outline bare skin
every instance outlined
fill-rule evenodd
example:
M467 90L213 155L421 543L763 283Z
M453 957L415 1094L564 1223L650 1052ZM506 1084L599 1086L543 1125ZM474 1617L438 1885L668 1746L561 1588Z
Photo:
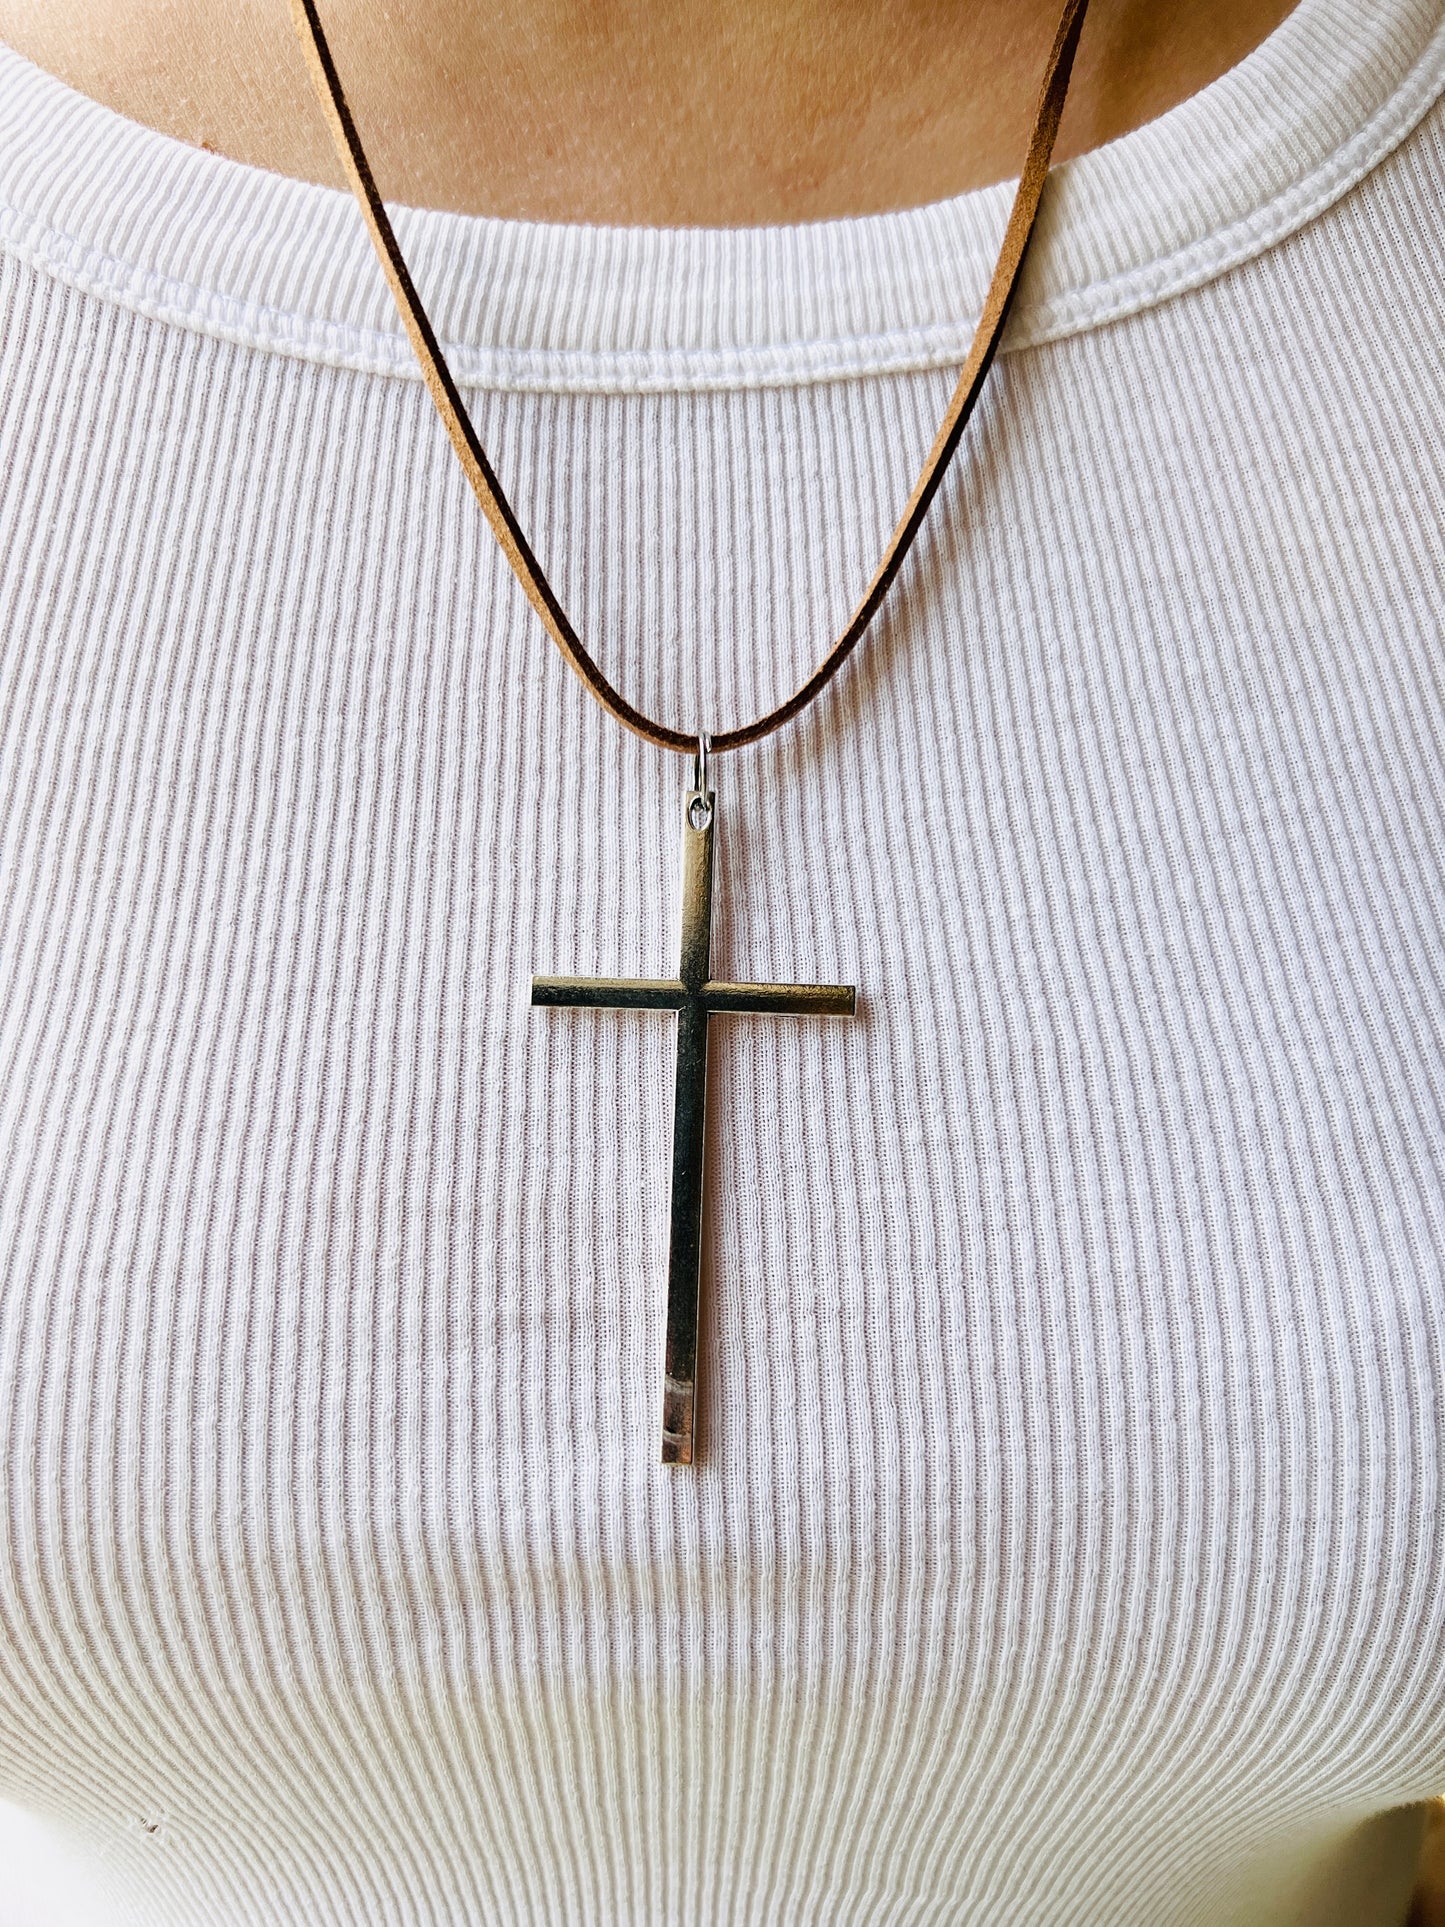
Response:
M1059 0L487 0L321 0L322 13L379 180L389 199L529 219L658 225L728 225L808 221L926 203L1017 172ZM339 185L340 178L294 37L288 0L0 0L0 39L106 106L185 141L296 177ZM1208 84L1254 48L1290 10L1290 0L1093 0L1058 149L1060 159L1121 135Z

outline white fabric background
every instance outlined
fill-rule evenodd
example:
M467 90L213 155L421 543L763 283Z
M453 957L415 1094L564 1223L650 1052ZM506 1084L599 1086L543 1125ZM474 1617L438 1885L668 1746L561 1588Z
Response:
M120 1918L155 1923L498 1921L1264 1923L1398 1918L1410 1826L1357 1827L1445 1785L1442 1515L1445 567L1445 33L1437 0L1309 0L1249 62L1157 124L1061 171L1012 341L915 558L857 666L784 738L721 766L721 970L859 983L852 1026L735 1021L716 1035L701 1464L690 1476L654 1464L672 1058L665 1020L528 1010L532 970L654 975L673 963L680 766L619 733L549 652L458 477L347 199L179 148L0 58L0 1791ZM934 431L1003 220L1003 188L909 215L744 234L603 233L409 214L401 229L506 483L581 629L645 705L721 727L791 685L848 613Z

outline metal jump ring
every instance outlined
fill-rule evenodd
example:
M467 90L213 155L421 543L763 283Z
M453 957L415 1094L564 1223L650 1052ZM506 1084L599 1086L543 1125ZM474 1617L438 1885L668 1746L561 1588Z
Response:
M698 731L698 747L694 754L692 788L696 794L707 796L709 782L711 737L707 731Z

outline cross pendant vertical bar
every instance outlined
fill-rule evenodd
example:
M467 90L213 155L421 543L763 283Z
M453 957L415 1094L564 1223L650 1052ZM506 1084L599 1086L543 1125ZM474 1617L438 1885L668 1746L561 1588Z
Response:
M684 797L681 934L679 972L675 981L533 977L532 1004L546 1007L637 1008L676 1012L678 1018L672 1164L670 1245L661 1423L661 1461L691 1465L694 1454L697 1342L704 1207L708 1033L710 1017L723 1012L810 1016L852 1016L857 996L853 986L718 982L710 977L710 931L716 803L713 792L693 787Z
M667 1308L662 1405L662 1462L690 1464L693 1456L697 1338L702 1246L707 1069L709 1016L701 997L709 978L715 794L693 790L684 808L679 980L689 999L678 1012Z

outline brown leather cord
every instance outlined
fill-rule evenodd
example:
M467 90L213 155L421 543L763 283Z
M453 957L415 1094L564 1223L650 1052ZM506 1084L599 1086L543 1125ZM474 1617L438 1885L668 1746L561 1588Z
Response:
M690 754L698 750L698 732L671 728L644 715L615 688L579 639L535 555L479 441L410 276L366 157L313 0L292 0L293 16L341 163L354 192L432 397L469 482L501 548L547 632L599 703L621 723L658 747ZM868 588L840 636L814 672L789 698L751 723L710 736L710 749L716 754L757 742L796 717L833 679L864 635L905 559L968 423L997 351L1036 221L1088 0L1066 0L1045 70L1040 100L1020 180L983 308L963 369L930 453Z

